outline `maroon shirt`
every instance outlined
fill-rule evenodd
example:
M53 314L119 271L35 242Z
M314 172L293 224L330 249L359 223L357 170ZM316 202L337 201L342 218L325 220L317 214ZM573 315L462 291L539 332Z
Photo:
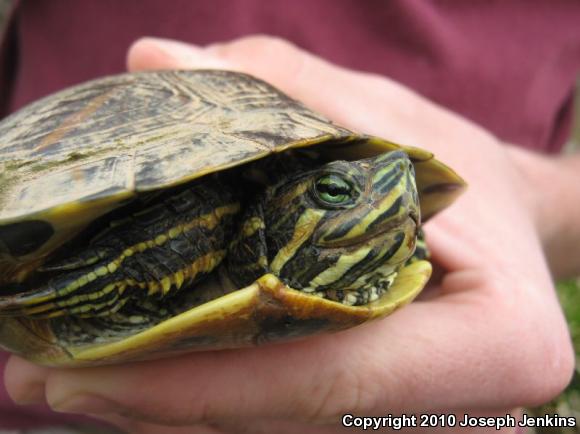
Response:
M124 70L126 50L132 41L143 35L167 37L203 44L230 39L252 33L263 33L281 36L337 64L390 77L416 90L427 97L479 123L502 139L532 149L548 152L559 151L569 132L574 84L580 70L580 3L576 1L553 0L441 1L409 0L394 1L328 0L261 1L257 0L174 0L170 2L150 0L36 0L21 1L4 40L0 61L0 110L13 111L42 96L79 82ZM0 395L0 427L7 421L8 401Z

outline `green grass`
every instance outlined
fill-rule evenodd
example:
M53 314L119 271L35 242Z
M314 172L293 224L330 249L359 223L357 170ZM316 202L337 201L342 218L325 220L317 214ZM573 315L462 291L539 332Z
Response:
M568 280L557 285L558 289L558 295L568 323L573 341L578 354L580 350L580 279Z

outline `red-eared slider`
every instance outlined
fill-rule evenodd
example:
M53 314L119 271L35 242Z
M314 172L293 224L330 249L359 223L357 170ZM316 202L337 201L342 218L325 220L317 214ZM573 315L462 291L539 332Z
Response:
M0 122L0 346L45 365L87 365L156 357L183 351L240 347L347 328L389 313L413 299L425 285L431 270L424 247L417 247L420 223L453 201L465 183L429 152L354 133L334 124L264 82L244 74L224 71L199 70L131 73L100 79L59 92L29 106Z

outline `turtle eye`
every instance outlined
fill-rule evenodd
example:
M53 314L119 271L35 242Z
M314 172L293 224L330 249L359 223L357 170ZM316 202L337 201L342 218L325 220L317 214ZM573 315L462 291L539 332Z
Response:
M353 189L350 183L338 175L330 174L332 175L327 175L320 178L315 182L314 188L316 197L324 204L335 205L343 204L350 201L353 195Z

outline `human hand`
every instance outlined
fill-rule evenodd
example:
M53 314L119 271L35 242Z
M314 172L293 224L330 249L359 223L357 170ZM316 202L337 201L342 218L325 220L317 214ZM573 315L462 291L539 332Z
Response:
M46 399L55 410L97 414L133 432L257 432L336 432L342 414L371 415L456 412L478 414L503 414L516 406L541 404L559 392L569 381L573 360L568 334L542 253L532 213L522 199L509 154L489 133L386 78L346 70L325 62L282 41L264 37L253 37L205 48L145 39L133 45L129 57L129 69L192 68L237 69L260 77L342 125L404 144L428 148L467 179L470 188L452 207L425 225L433 260L445 270L441 280L428 289L424 297L387 318L340 333L310 338L302 341L250 349L186 354L175 358L116 366L79 369L52 369L36 367L14 356L6 369L6 386L16 402L37 402ZM181 425L187 428L168 428L162 425Z

